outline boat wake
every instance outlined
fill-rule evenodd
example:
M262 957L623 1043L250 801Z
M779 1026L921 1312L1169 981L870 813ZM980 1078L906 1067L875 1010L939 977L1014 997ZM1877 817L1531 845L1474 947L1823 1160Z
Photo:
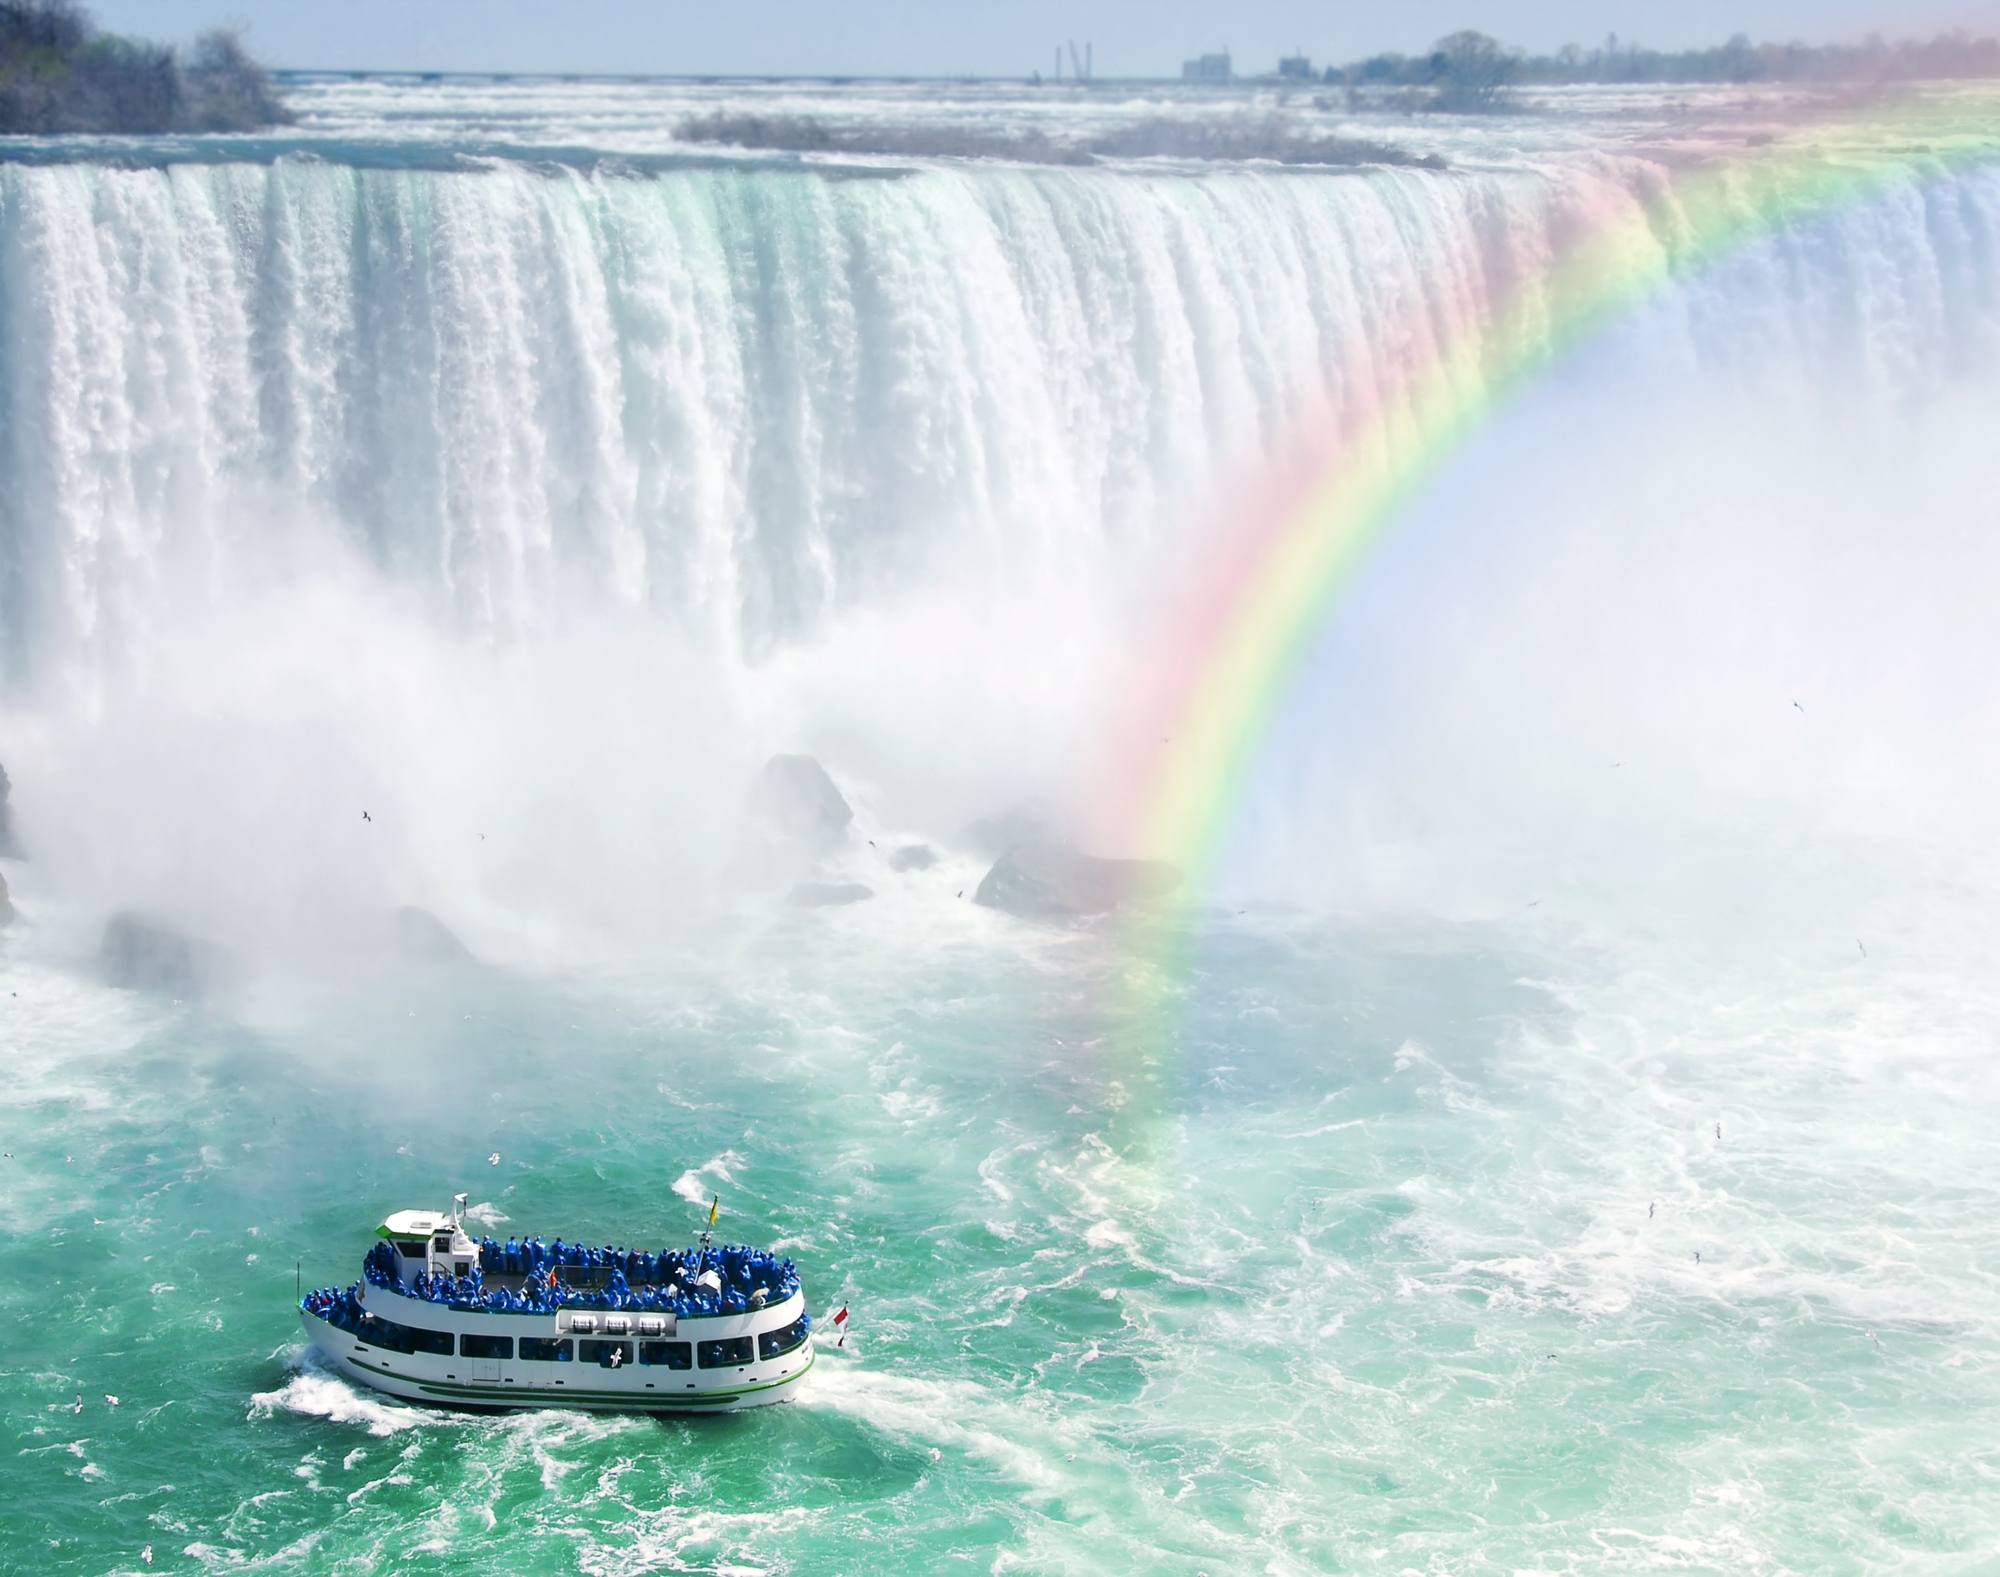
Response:
M331 1370L312 1349L300 1345L289 1350L286 1359L293 1372L285 1384L273 1390L252 1395L247 1414L253 1420L269 1419L281 1413L320 1419L336 1424L361 1426L380 1439L427 1426L463 1426L473 1421L466 1417L384 1401L358 1390Z

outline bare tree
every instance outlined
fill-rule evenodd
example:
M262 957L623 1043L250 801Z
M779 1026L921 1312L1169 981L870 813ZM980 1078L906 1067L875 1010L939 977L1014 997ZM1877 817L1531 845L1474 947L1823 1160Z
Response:
M1470 29L1451 34L1439 41L1430 56L1435 90L1433 108L1462 113L1490 112L1504 107L1519 66L1517 57L1489 35Z

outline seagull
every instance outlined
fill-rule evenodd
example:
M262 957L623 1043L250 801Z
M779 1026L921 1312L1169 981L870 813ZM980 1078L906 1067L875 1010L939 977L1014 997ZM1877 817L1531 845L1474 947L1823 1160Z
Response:
M942 1453L939 1448L933 1447L930 1450L930 1458L933 1463L941 1461Z
M486 836L482 831L476 834L479 841L486 841Z
M1701 1253L1697 1250L1694 1254L1695 1262L1698 1266L1701 1262Z
M83 1400L79 1392L74 1401L72 1408L73 1414L80 1414L83 1409Z
M874 848L876 847L875 840L870 839L866 840L869 847Z
M121 1405L118 1397L107 1392L104 1396L104 1400L109 1406L116 1407Z
M961 888L956 895L957 898L962 899L963 897L963 891Z
M1795 699L1791 703L1795 709L1799 710L1803 716L1805 710L1801 704Z
M1649 1202L1648 1215L1648 1219L1653 1219L1655 1214L1656 1206L1656 1202Z
M1719 1121L1715 1126L1715 1137L1719 1142L1722 1137L1722 1131Z
M372 822L372 818L369 813L364 809L361 814L361 819L365 822Z
M501 1160L501 1154L498 1152L491 1152L487 1158L489 1166L497 1166Z
M1865 958L1868 956L1864 945L1861 940L1857 937L1857 947L1860 951L1860 955Z
M141 1556L142 1562L148 1565L152 1564L153 1558L152 1546L149 1544L142 1549Z
M1526 906L1527 908L1531 909L1539 906L1540 900L1536 900L1529 902Z

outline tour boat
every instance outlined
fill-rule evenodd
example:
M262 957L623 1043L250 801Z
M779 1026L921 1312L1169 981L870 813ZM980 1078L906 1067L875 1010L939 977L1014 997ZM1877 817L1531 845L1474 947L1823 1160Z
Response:
M707 1233L693 1248L644 1251L535 1238L474 1239L465 1231L462 1194L448 1213L402 1210L387 1216L364 1260L363 1278L344 1289L319 1287L301 1298L301 1318L308 1340L340 1373L356 1382L409 1401L473 1409L554 1408L598 1411L725 1412L790 1399L814 1361L811 1322L793 1262L741 1245L711 1245Z

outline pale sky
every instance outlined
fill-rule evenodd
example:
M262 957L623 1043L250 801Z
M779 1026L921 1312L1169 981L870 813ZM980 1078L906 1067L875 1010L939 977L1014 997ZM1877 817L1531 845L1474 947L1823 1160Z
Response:
M245 23L252 45L267 62L278 66L589 72L1022 75L1051 68L1054 46L1066 39L1094 42L1098 75L1174 75L1185 56L1228 45L1240 73L1270 70L1279 54L1302 48L1319 65L1389 49L1415 54L1445 32L1470 25L1534 50L1601 41L1607 32L1664 49L1719 42L1740 30L1758 39L1856 40L1875 30L1889 37L1924 36L1955 27L2000 35L2000 0L1634 0L1412 0L1372 5L1310 0L1006 0L985 4L879 0L753 0L749 3L674 3L670 0L85 0L105 27L178 43L219 19Z

